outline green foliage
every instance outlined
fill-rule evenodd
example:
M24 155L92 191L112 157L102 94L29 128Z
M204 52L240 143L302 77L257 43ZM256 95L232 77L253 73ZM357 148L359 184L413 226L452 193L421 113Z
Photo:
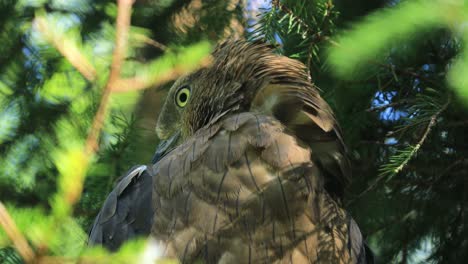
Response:
M392 46L398 43L407 42L422 36L427 32L439 28L449 28L455 35L460 35L464 46L468 46L468 33L463 25L468 19L468 7L464 1L436 0L432 1L406 1L393 8L374 13L355 26L354 30L338 38L339 47L332 48L329 55L329 61L337 75L344 77L352 78L366 67L370 61L383 57ZM463 52L459 59L455 61L454 65L447 74L449 82L458 92L462 96L467 100L468 90L465 74L468 69L466 52Z
M401 119L405 121L405 125L400 125L396 131L400 131L403 133L408 133L408 130L413 130L424 126L424 131L420 139L416 142L396 151L394 155L390 156L387 162L380 167L380 177L386 177L388 180L400 172L417 153L426 139L429 132L435 124L437 118L441 111L445 110L446 104L445 107L441 100L440 95L436 92L432 92L432 95L421 94L417 94L413 104L408 108L408 112L413 113L408 117Z
M22 263L22 262L21 258L12 247L5 247L0 250L0 262L2 263L9 264L13 264Z
M328 37L333 33L334 27L334 21L338 14L332 2L328 1L273 1L272 7L261 14L255 29L250 34L250 38L255 39L261 38L273 44L280 44L280 52L293 58L299 59L309 64L313 63L317 66L321 59L318 53L323 40L328 40Z
M83 93L83 91L86 87L86 83L82 76L75 72L70 69L69 71L59 72L55 74L49 79L45 82L40 91L39 94L42 98L52 104L59 104L64 102L68 102L72 101ZM70 89L64 89L64 87L70 87Z
M13 137L20 123L21 118L18 103L14 101L8 102L5 100L0 101L1 105L2 112L0 114L0 145L7 141Z
M456 215L466 213L459 206L466 202L466 196L456 195L463 187L454 187L462 182L460 171L465 171L464 160L467 149L464 144L458 144L466 131L464 125L450 126L456 120L461 120L466 108L452 101L451 91L447 87L446 83L453 87L462 100L466 101L466 57L462 47L466 47L466 33L462 25L466 23L468 10L464 1L441 1L405 1L371 14L337 37L336 42L327 52L329 67L335 76L339 76L352 89L362 89L372 84L377 91L371 101L372 108L358 110L354 112L367 111L367 118L373 118L378 125L368 124L357 132L356 138L366 141L365 146L354 143L359 154L356 159L363 166L358 175L365 175L364 180L353 187L361 190L355 195L351 205L355 210L367 212L367 221L358 213L358 222L368 227L371 244L384 261L421 262L431 261L452 263L466 255L466 228L452 229L447 237L447 227L452 225L463 226ZM421 250L423 244L429 245L427 251ZM376 160L375 164L365 165L369 160ZM457 249L450 246L457 244Z
M447 77L449 82L457 91L460 96L468 103L468 85L466 75L468 71L468 51L464 50L457 61L455 61ZM466 35L464 44L465 48L468 44L468 32L462 32Z

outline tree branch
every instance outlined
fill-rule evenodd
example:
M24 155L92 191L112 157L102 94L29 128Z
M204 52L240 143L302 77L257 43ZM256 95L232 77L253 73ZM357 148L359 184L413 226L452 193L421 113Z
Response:
M46 40L50 43L69 61L71 65L79 71L87 80L91 82L96 79L96 71L92 64L88 60L81 52L78 48L73 41L71 41L65 37L56 33L54 29L50 28L49 24L47 22L45 17L40 16L35 18L35 24L37 25L37 29L42 33Z
M318 42L323 39L322 34L323 30L316 32L313 31L310 26L299 17L295 15L293 11L286 6L282 4L279 0L273 0L272 2L272 6L279 10L280 10L295 18L302 27L310 34L313 40L314 41L310 44ZM331 9L332 6L328 5L327 4L327 8ZM331 12L327 12L328 15Z
M25 237L21 233L5 207L1 201L0 204L0 224L5 231L8 236L11 240L20 255L26 263L32 263L35 258L35 254L29 245Z
M432 129L436 124L437 119L442 112L446 110L451 101L450 95L445 104L435 113L431 116L424 132L411 152L401 164L393 171L392 175L396 174L402 171L407 164L419 150L422 146L427 138ZM353 200L358 199L378 185L382 179L386 178L389 174L381 174L371 185L355 197Z
M92 126L87 138L85 148L85 153L91 154L97 151L99 134L102 128L112 88L115 82L117 82L120 77L121 69L127 47L128 32L130 26L131 8L134 0L118 0L118 9L116 25L116 40L112 60L111 69L108 80L103 92L98 110L93 121Z
M113 83L112 92L123 92L139 90L147 89L147 88L155 86L159 86L176 79L187 72L187 70L179 64L170 70L153 76L138 76L131 78L123 79L119 79ZM203 67L209 65L212 61L208 55L199 62L198 68Z

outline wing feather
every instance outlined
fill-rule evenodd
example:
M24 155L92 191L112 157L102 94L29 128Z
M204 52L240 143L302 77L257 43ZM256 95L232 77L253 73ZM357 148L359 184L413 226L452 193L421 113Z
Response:
M101 245L112 251L116 250L126 241L138 237L146 237L150 232L154 211L151 203L152 191L152 173L146 165L133 166L118 183L105 201L102 208L97 216L89 233L88 245Z

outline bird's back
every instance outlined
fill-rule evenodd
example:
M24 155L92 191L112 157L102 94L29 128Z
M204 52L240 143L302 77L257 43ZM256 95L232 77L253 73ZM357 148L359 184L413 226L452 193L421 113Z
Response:
M158 163L159 173L154 176L153 202L155 213L151 234L166 245L166 255L179 258L183 262L189 263L200 258L208 263L314 263L356 263L365 256L362 237L354 221L331 197L324 188L323 172L313 161L314 152L299 140L275 118L255 113L240 113L202 128L197 133L171 152Z

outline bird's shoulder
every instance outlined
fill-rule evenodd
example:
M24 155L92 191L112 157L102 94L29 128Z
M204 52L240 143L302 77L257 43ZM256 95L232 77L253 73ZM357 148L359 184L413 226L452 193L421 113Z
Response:
M145 237L150 233L153 211L151 204L153 167L144 165L137 165L128 170L118 181L115 187L104 202L100 211L97 216L89 233L88 245L102 245L110 250L116 250L127 240L140 236Z
M261 166L270 171L279 171L291 168L299 164L312 163L310 148L302 142L279 121L271 116L253 112L245 112L232 115L222 120L207 126L199 130L191 137L168 154L158 162L159 172L156 181L156 185L161 187L157 190L170 196L176 193L187 184L197 184L201 177L191 177L191 175L198 175L202 169L204 177L212 174L224 174L229 171L233 172L244 164ZM204 180L210 180L208 176ZM204 181L204 185L210 183Z

